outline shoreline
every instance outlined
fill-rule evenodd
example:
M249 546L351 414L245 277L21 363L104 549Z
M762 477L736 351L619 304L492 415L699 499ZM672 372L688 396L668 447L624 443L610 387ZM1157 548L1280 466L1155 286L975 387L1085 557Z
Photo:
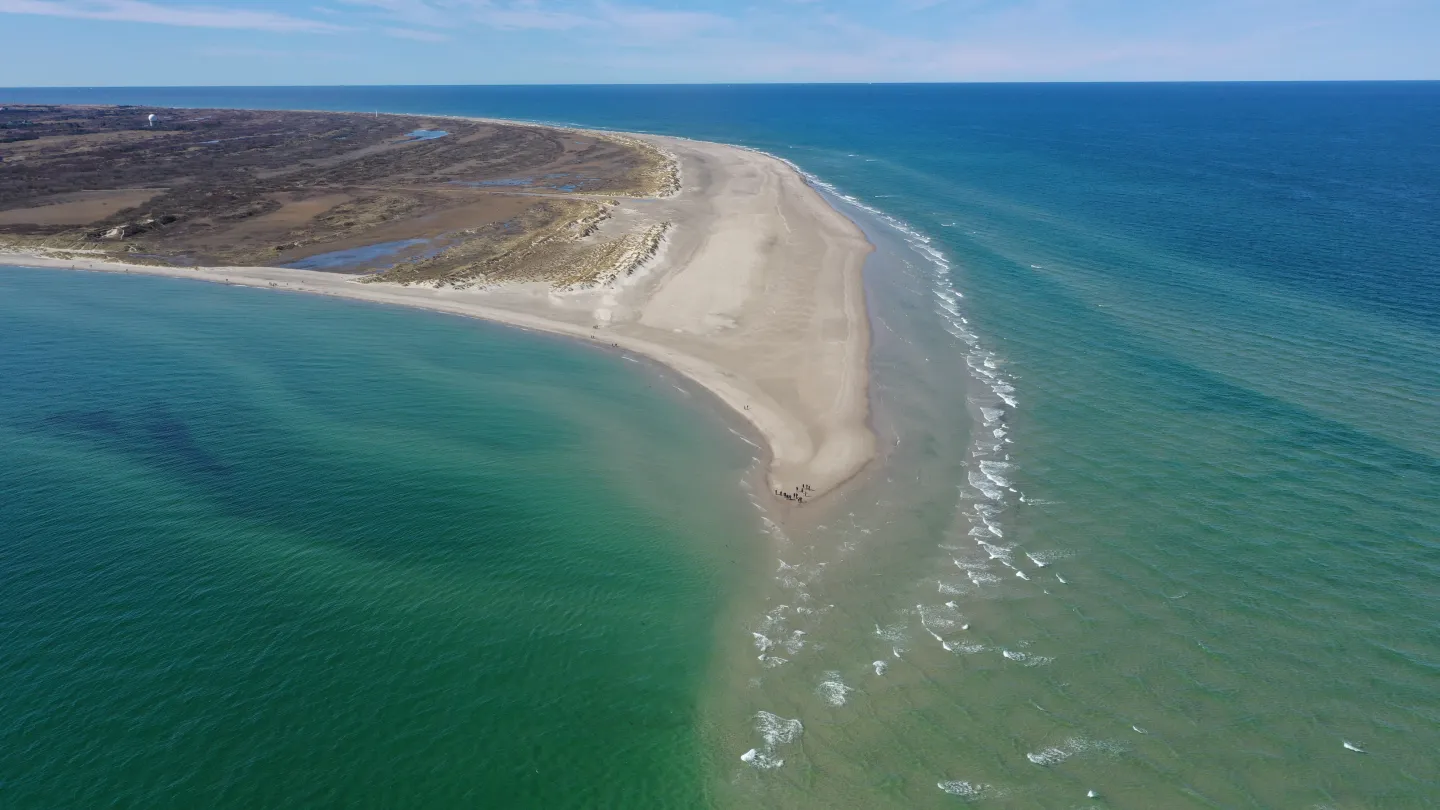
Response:
M0 264L152 275L326 295L467 316L623 349L659 362L708 390L755 429L763 442L771 497L780 504L793 503L776 495L806 486L806 503L820 499L860 473L875 456L877 442L869 420L869 324L861 271L873 248L857 224L832 205L788 162L749 148L665 136L615 132L621 136L643 140L675 157L680 166L681 188L668 198L621 200L624 205L657 208L675 224L658 256L631 277L597 289L563 292L526 285L484 290L358 282L357 277L317 271L270 267L174 267L127 264L109 259L65 258L0 247Z

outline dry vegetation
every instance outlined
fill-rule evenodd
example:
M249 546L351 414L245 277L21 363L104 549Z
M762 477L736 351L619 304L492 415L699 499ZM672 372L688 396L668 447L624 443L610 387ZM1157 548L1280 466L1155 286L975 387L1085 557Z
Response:
M670 195L679 188L675 161L646 142L622 136L440 118L329 113L14 105L0 109L0 244L53 251L99 251L127 261L188 265L293 265L364 274L383 281L469 285L534 280L567 287L608 282L624 275L657 250L665 229L660 223L640 223L629 230L604 227L618 198ZM445 131L441 138L412 137L418 130ZM399 248L359 250L402 243Z

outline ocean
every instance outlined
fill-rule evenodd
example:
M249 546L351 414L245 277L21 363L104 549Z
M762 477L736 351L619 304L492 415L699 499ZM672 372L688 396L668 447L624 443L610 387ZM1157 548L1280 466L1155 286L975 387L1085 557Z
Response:
M0 802L7 806L843 807L1426 808L1440 795L1440 216L1440 83L1313 84L48 89L0 91L0 100L379 111L492 116L679 135L757 147L796 163L877 243L866 277L874 333L872 403L885 454L820 525L773 526L748 490L754 455L713 402L663 370L561 340L437 315L177 281L19 269L0 272L0 695Z

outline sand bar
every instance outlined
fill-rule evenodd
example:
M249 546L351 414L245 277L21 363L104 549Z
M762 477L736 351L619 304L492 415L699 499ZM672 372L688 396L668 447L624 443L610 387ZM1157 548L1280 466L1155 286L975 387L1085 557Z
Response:
M0 264L140 273L323 294L470 316L614 345L665 364L707 388L753 425L768 444L771 488L788 492L806 484L817 497L854 476L875 454L875 437L868 424L868 353L870 336L860 272L871 247L856 225L832 207L793 169L773 157L732 146L637 134L678 158L682 187L674 197L621 200L616 218L670 223L659 255L630 276L598 288L561 292L541 284L466 289L360 282L355 276L275 267L163 267L0 251Z

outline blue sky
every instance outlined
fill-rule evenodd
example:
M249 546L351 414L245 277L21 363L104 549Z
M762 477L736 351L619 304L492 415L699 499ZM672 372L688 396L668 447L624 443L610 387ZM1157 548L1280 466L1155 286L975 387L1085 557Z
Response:
M690 0L130 0L0 0L0 86L274 84L420 84L843 81L1021 81L1319 79L1440 79L1440 0Z

